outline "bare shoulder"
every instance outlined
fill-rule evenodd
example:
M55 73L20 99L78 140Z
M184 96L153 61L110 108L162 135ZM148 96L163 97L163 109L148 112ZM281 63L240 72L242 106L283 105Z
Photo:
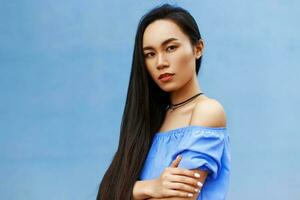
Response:
M192 114L191 120L190 124L193 125L205 126L212 127L226 127L226 116L225 111L223 106L220 102L215 99L209 98L206 99L198 102L197 102L193 109Z

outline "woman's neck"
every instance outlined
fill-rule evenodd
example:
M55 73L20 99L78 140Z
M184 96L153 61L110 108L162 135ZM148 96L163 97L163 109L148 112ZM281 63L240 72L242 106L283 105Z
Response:
M170 96L170 100L172 104L177 104L182 102L190 98L198 93L202 92L199 85L197 80L197 76L195 74L191 80L187 82L184 86L179 89L175 91L171 92Z

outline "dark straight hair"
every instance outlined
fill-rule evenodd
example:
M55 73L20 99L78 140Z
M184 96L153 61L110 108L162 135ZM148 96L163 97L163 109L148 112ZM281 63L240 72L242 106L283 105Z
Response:
M134 183L139 180L139 176L151 145L154 134L158 131L163 122L165 115L165 108L170 103L169 94L161 89L151 78L147 71L144 59L144 55L142 49L143 34L147 26L156 20L163 19L173 20L188 37L192 45L195 45L201 37L197 24L195 20L188 11L180 7L168 4L163 4L154 8L147 13L140 19L136 33L135 40L132 64L126 101L121 124L118 148L113 158L111 163L103 177L98 190L97 200L133 200L132 194ZM196 60L196 72L197 76L201 65L202 56Z

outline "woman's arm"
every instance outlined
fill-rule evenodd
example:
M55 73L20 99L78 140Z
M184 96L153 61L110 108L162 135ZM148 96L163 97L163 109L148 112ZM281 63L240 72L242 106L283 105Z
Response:
M155 184L155 179L151 180L145 180L141 181L141 180L135 182L133 189L133 199L136 200L140 200L147 199L151 197L152 197L151 194L152 193L151 189L156 183Z
M200 195L200 194L202 187L200 187L199 192L194 194L194 196L192 197L174 197L158 198L149 198L146 200L197 200L199 195ZM205 184L203 183L205 182L207 175L207 171L205 171L197 169L192 169L194 170L190 170L196 173L199 173L201 175L199 179L201 183Z
M136 181L136 182L133 189L133 194L134 200L141 200L145 199L150 200L196 200L198 197L201 191L202 185L198 187L198 192L195 192L192 197L172 197L156 198L152 196L153 192L153 188L157 187L157 179L152 179L154 180ZM200 183L204 183L206 179L207 175L207 171L200 170L198 169L194 169L189 171L200 174L200 178L197 178Z

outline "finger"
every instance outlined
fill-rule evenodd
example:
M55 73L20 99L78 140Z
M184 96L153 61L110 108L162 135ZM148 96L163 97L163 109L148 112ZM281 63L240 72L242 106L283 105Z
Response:
M172 189L178 190L190 193L196 193L200 191L200 188L198 187L194 187L190 185L182 183L176 182L171 182L169 187Z
M201 174L193 172L193 171L183 168L178 168L178 167L176 168L172 168L170 169L170 173L176 175L182 175L194 178L200 178Z
M187 192L185 192L177 190L169 190L168 195L168 196L173 197L193 197L195 194Z
M193 187L198 188L202 188L203 184L202 182L194 178L191 178L186 176L176 175L171 175L173 176L169 176L168 179L170 182L174 182L186 184L191 185Z
M173 160L170 166L171 167L172 167L176 168L179 164L182 158L181 154L180 156L179 154L174 161Z

